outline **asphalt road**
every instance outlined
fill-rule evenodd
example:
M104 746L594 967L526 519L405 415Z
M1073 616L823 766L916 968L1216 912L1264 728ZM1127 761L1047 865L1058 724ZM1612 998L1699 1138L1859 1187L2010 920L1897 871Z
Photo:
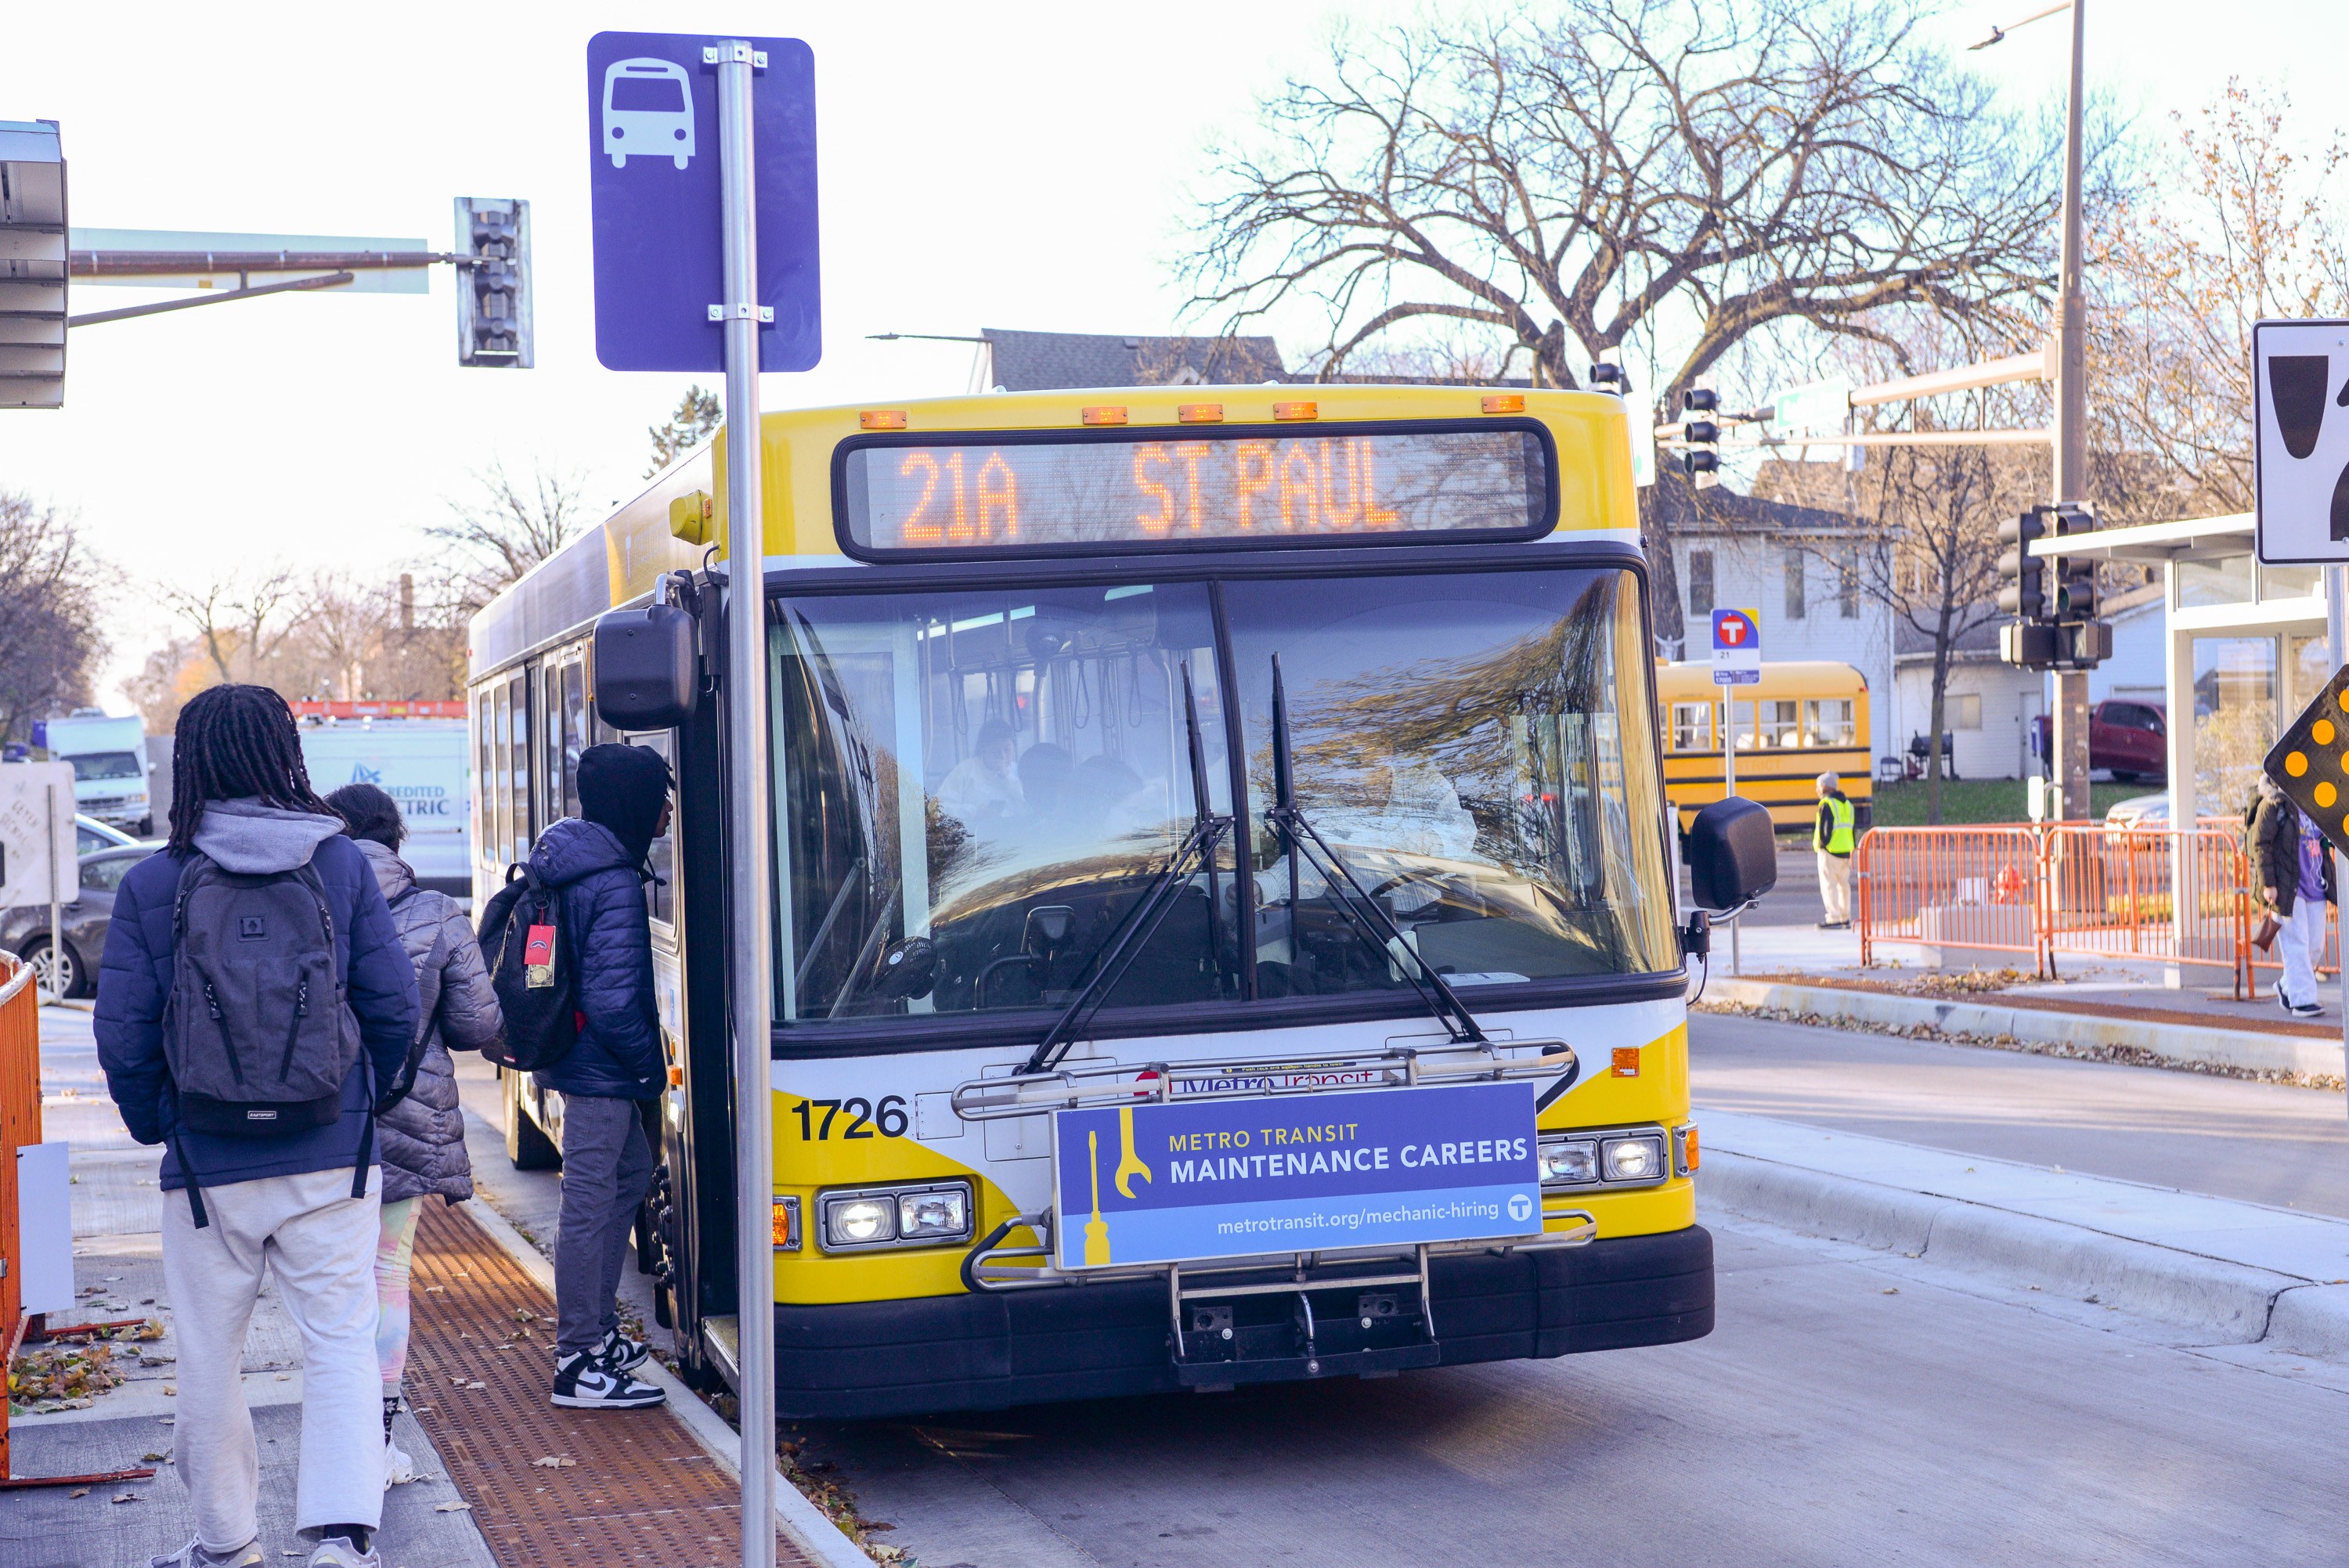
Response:
M868 1515L897 1526L886 1538L931 1568L1061 1568L1071 1563L1221 1568L1243 1564L1697 1564L2199 1565L2233 1561L2251 1541L2264 1564L2343 1562L2337 1446L2349 1395L2263 1368L2159 1345L2095 1306L2025 1305L1962 1291L1930 1265L1736 1225L1718 1225L1720 1327L1688 1346L1342 1381L813 1429L809 1458L835 1461Z
M2349 1110L2340 1094L2172 1071L2095 1063L1702 1013L1690 1019L1692 1078L1697 1103L1930 1146L2349 1217Z
M2334 1454L2349 1383L2256 1350L2198 1350L2101 1307L2009 1292L1899 1256L1798 1237L1710 1212L1718 1249L1719 1328L1693 1345L1341 1382L810 1429L811 1458L836 1461L864 1510L928 1568L1406 1563L1841 1564L2203 1564L2231 1561L2253 1540L2264 1563L2336 1564L2349 1559ZM1692 1024L1699 1102L1969 1151L2349 1214L2349 1120L2339 1095L1714 1016Z

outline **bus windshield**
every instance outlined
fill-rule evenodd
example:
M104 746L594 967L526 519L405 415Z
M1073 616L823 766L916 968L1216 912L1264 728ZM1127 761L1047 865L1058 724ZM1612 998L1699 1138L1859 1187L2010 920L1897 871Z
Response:
M1426 963L1464 986L1677 968L1636 580L1619 569L1539 572L1293 578L790 598L774 606L770 687L777 777L777 1016L786 1022L1056 1007L1075 998L1198 818L1189 765L1195 744L1206 765L1210 813L1231 814L1234 774L1243 776L1248 830L1193 875L1107 992L1110 1007L1408 989L1402 968L1349 916L1316 871L1270 830L1272 663L1281 658L1300 810ZM1224 668L1237 673L1237 711L1227 716Z

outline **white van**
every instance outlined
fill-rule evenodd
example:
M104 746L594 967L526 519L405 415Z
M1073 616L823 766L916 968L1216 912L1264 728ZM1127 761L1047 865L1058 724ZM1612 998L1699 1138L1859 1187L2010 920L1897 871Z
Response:
M142 839L154 831L143 721L137 715L109 717L94 707L77 710L71 717L37 721L33 725L32 745L74 765L77 810L109 825Z
M467 726L463 720L392 718L305 721L300 726L301 744L313 787L322 797L349 783L371 783L384 789L398 803L409 834L401 851L421 884L469 903L471 892L470 830L470 758Z

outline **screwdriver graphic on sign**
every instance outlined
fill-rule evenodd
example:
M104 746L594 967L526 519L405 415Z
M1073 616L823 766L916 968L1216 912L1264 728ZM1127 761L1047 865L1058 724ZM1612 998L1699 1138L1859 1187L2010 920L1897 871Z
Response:
M1092 1185L1092 1211L1085 1228L1084 1262L1089 1266L1106 1264L1111 1261L1110 1241L1107 1227L1100 1208L1098 1162L1098 1132L1088 1131L1089 1170Z

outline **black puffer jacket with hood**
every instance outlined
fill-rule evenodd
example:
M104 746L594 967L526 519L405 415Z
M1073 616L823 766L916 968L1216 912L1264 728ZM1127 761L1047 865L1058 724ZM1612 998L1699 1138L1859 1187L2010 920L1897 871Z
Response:
M385 1203L437 1192L450 1202L464 1202L473 1194L451 1050L477 1050L494 1040L502 1028L500 1008L473 931L452 898L418 886L412 870L394 850L370 840L357 841L388 903L396 933L417 974L422 1050L411 1090L378 1119Z

